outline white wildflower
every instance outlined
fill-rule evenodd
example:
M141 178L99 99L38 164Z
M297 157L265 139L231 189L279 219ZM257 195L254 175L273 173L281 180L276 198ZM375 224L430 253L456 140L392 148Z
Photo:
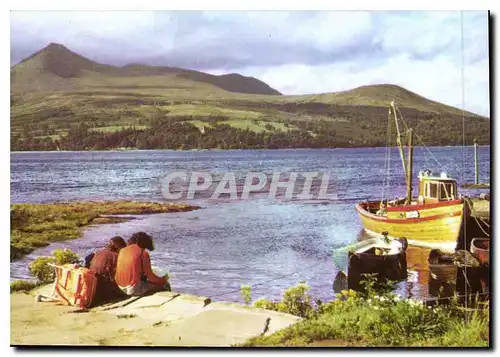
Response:
M381 298L380 296L380 301L383 302L387 299L386 298L382 296Z
M368 299L367 302L370 303L373 301L370 299Z
M376 306L374 306L373 308L374 310L378 310L380 309Z
M400 299L399 295L396 295L393 299L393 301L397 302L401 300Z

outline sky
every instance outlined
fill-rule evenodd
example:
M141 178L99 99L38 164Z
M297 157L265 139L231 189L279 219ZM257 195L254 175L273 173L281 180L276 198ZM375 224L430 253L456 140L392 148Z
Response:
M101 63L120 65L135 63L181 67L219 74L235 72L260 79L285 95L294 95L333 92L350 89L363 85L390 83L399 85L433 100L484 115L489 116L488 14L484 11L393 11L389 12L375 11L267 11L223 12L199 11L11 11L11 66L50 43L59 43L84 56Z

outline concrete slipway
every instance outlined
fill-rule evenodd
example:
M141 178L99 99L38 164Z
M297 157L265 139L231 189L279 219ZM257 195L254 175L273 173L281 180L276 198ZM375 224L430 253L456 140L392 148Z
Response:
M131 298L123 301L94 308L87 312L82 312L74 307L65 306L55 302L35 302L35 293L50 294L51 286L46 286L27 294L19 293L11 294L11 345L97 345L120 346L229 346L239 344L252 337L264 334L270 334L297 322L301 319L292 315L225 302L208 302L206 297L173 292L163 292L139 298Z

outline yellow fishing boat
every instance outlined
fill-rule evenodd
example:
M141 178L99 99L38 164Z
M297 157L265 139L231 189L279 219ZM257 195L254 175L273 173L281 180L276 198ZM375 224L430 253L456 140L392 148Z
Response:
M410 245L415 245L427 247L439 247L448 250L454 249L461 229L464 212L464 201L458 196L456 180L449 177L444 173L435 176L428 170L419 172L419 190L417 198L412 196L412 164L413 160L412 135L412 129L408 129L408 152L406 161L401 141L401 136L399 128L396 105L392 101L389 114L393 113L396 124L398 146L405 173L407 190L405 198L401 199L360 202L355 206L364 228L368 233L381 234L388 231L390 237L405 237Z

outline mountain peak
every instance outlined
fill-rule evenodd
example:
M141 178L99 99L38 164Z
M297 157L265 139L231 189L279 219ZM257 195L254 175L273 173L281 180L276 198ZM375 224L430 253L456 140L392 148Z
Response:
M194 70L163 66L153 66L137 63L126 65L122 67L100 64L72 51L62 44L51 42L45 47L23 60L11 70L14 74L13 78L22 79L25 83L25 87L29 87L30 80L41 74L58 76L57 80L66 79L85 76L89 72L101 73L106 75L125 76L152 76L169 74L185 78L193 81L209 83L224 90L241 93L282 95L265 83L253 77L246 77L236 73L232 73L218 76ZM15 75L23 72L23 75ZM25 75L30 72L30 76Z
M48 50L59 49L63 49L71 52L67 47L61 44L57 43L51 42L44 48L41 50Z
M56 43L51 42L45 47L38 52L41 53L52 53L55 55L65 55L63 54L82 57L68 48L62 44Z
M112 66L102 65L78 54L61 44L51 42L45 47L18 63L24 67L35 67L37 71L44 73L51 73L62 78L71 78L80 76L83 70L101 72L115 68Z
M48 53L61 54L62 52L73 53L73 52L63 45L62 44L54 43L50 42L48 45L37 51L31 55L21 60L19 64L21 64L38 57Z

